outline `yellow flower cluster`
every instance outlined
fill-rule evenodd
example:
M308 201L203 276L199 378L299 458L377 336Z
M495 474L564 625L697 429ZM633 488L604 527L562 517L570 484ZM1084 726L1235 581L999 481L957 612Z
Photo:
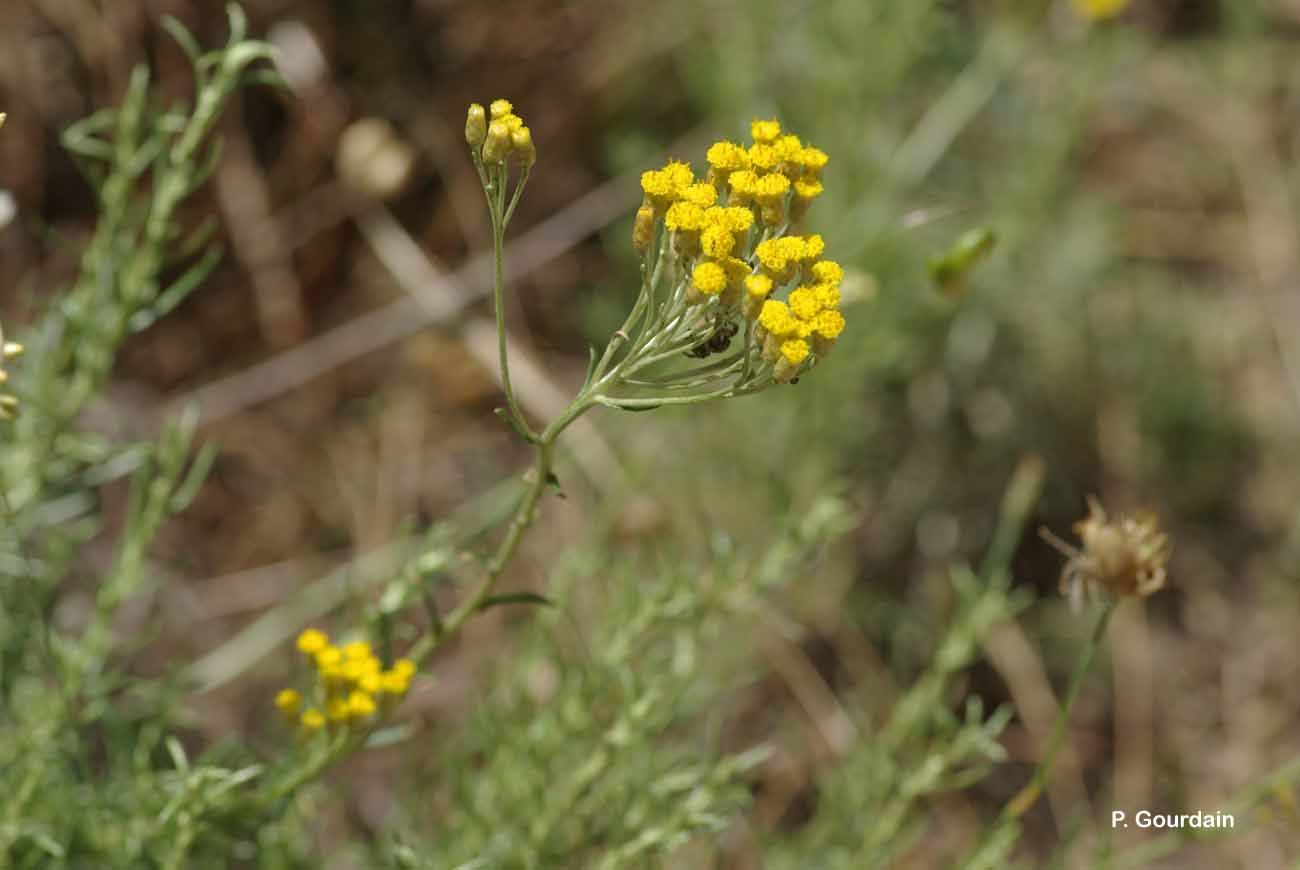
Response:
M658 219L672 238L673 250L690 279L685 291L686 302L701 305L717 298L724 313L733 309L754 325L764 359L773 365L774 378L782 383L793 379L810 357L828 354L845 325L838 308L843 270L833 261L821 259L825 246L820 235L789 235L790 226L802 220L813 200L822 193L821 174L829 159L824 152L783 131L777 120L754 120L751 125L752 144L747 147L728 141L715 142L707 151L708 173L701 183L689 165L676 161L641 175L644 198L633 225L633 246L644 257L653 244ZM789 285L789 302L778 302L771 297Z
M1073 0L1074 9L1079 16L1089 20L1102 20L1115 17L1122 13L1129 4L1129 0Z
M324 632L314 628L303 631L297 639L297 649L311 660L316 672L316 684L311 694L315 703L303 710L304 696L295 689L285 688L276 695L275 704L285 718L296 722L304 732L313 733L329 725L343 727L356 723L364 723L379 712L390 707L406 694L415 669L414 663L407 659L399 659L387 671L366 641L355 641L336 647Z
M779 383L793 378L812 352L821 358L830 352L845 326L845 319L839 310L842 269L833 261L819 261L807 270L802 283L791 291L786 302L770 299L763 300L755 326L755 336L761 343L761 352L764 359L774 364L774 377Z
M513 105L506 99L497 99L485 110L481 104L473 103L468 108L465 130L465 137L474 154L488 165L503 165L510 158L517 160L524 169L532 168L536 161L536 150L529 129L518 115L514 114Z
M3 330L0 330L0 389L6 384L9 376L3 367L5 361L19 356L25 350L21 344L4 341ZM7 420L12 418L17 411L18 399L10 394L0 392L0 420ZM0 113L0 124L3 123L4 115Z

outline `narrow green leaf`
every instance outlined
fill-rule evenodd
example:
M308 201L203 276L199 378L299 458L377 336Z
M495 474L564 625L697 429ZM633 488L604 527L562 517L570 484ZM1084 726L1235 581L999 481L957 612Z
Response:
M555 606L554 602L537 593L525 592L490 596L480 604L478 610L482 611L496 606L518 604L528 604L551 607Z

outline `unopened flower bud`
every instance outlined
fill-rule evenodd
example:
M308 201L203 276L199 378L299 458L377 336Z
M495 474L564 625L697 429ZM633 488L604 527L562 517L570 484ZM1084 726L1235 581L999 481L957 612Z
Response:
M645 256L648 251L653 240L655 221L655 215L653 205L643 204L637 211L634 221L632 239L633 246L639 255Z
M773 379L778 383L790 383L797 375L801 366L791 364L786 358L781 357L774 366L773 371Z
M482 146L487 136L487 127L486 112L483 106L477 103L471 103L468 109L465 127L465 138L471 148L477 150Z
M769 362L774 363L781 358L780 354L781 340L776 336L769 332L764 337L761 352L763 359Z
M511 132L511 143L512 151L525 169L531 168L536 162L536 150L529 128L524 125Z
M501 121L494 121L489 125L483 151L483 162L494 164L504 163L510 151L511 145L511 139L509 127Z

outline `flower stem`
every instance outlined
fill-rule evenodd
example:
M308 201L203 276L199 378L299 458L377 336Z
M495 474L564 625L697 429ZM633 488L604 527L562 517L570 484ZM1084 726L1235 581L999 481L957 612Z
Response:
M1045 751L1035 771L1033 779L1007 804L1001 815L1000 822L1019 818L1032 807L1048 784L1056 756L1062 744L1071 712L1097 652L1104 638L1109 621L1116 605L1111 599L1105 605L1094 628L1088 644L1077 663L1063 704L1059 712Z
M492 223L494 272L493 302L498 343L502 387L507 401L508 411L517 429L525 435L529 441L535 442L537 437L526 421L516 399L510 378L508 360L508 343L504 317L504 235L509 216L517 202L517 196L526 177L521 179L516 191L516 197L506 212L504 205L504 190L507 179L505 171L495 172L495 197L489 195L489 201Z
M429 632L412 647L407 655L419 665L445 638L454 634L472 614L481 608L515 554L523 535L535 520L538 504L546 487L552 480L555 442L566 427L594 405L596 401L586 392L582 392L565 412L547 427L536 440L534 465L528 477L528 486L505 535L487 566L478 586L469 597L444 620L438 630Z

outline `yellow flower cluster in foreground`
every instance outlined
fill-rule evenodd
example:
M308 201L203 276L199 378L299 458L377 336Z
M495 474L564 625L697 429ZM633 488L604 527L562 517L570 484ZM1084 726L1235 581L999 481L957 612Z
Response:
M1115 17L1124 11L1129 4L1129 0L1073 0L1073 5L1077 14L1084 18L1091 20L1101 20Z
M642 174L643 202L634 221L633 245L644 258L650 251L659 221L672 238L672 249L684 274L689 276L684 299L693 305L716 303L722 315L738 314L752 325L762 359L773 366L773 380L787 382L830 351L846 324L839 310L843 269L834 261L821 258L825 247L822 236L791 233L823 190L821 174L829 159L824 152L783 131L777 120L755 120L751 126L752 144L746 147L729 141L717 141L707 150L708 173L699 181L689 165L676 161ZM773 298L788 289L786 301Z
M4 341L3 330L0 330L0 389L7 383L9 376L3 366L4 362L22 354L23 346L17 343ZM0 391L0 420L7 420L12 418L18 409L18 399L14 396ZM0 124L3 123L4 115L0 113Z
M327 726L344 727L353 723L363 723L395 704L407 691L416 666L409 659L398 659L391 668L385 669L366 641L355 641L336 647L324 632L314 628L303 631L297 639L297 649L311 660L317 677L311 694L313 704L304 709L304 696L295 689L285 688L276 695L275 704L284 716L310 734Z

